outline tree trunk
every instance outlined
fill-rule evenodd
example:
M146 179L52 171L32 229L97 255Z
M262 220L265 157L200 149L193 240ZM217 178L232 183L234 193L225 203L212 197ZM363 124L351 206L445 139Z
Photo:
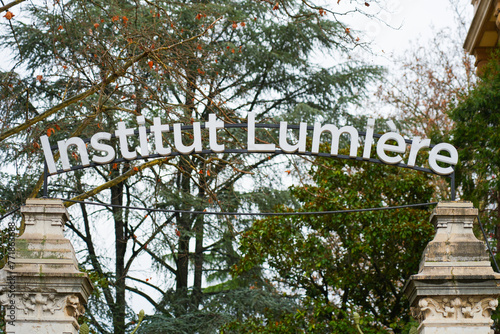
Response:
M115 259L116 257L115 270L116 275L115 284L115 303L112 311L114 334L125 334L125 288L124 265L124 258L127 245L125 231L125 225L123 217L123 208L112 207L115 226ZM122 182L110 188L112 196L111 201L112 205L123 205L123 192L124 186Z
M195 226L194 230L196 234L195 252L194 259L194 279L193 294L194 298L195 308L199 308L198 307L201 301L202 295L202 285L203 263L203 248L204 226L204 216L198 216Z
M177 277L176 288L177 292L186 292L188 285L189 259L189 246L190 238L186 232L189 232L190 219L189 215L185 214L180 216L178 222L178 229L180 234L178 244L177 267Z
M187 292L188 286L189 262L189 252L190 234L192 223L192 217L190 213L177 214L178 243L176 263L177 267L176 284L176 291L180 296L180 302L186 301L185 310L188 306ZM191 168L187 157L180 158L179 165L180 171L177 177L177 188L181 197L181 203L175 208L178 209L189 210L190 206L185 205L182 199L185 196L189 196L190 190L190 175Z

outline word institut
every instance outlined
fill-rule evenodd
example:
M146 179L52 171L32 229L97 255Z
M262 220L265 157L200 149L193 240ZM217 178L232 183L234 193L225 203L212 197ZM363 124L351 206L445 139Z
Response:
M375 119L368 119L366 127L364 145L362 149L362 159L370 160L372 148L376 144L376 154L383 163L390 164L404 163L402 155L407 152L407 144L402 136L398 134L392 121L387 122L391 131L383 134L375 144L374 132ZM182 129L182 124L176 123L171 126L162 123L160 117L155 117L149 130L152 135L156 152L161 156L168 156L172 154L172 147L165 147L163 134L172 131L174 140L173 148L181 154L199 153L203 151L202 132L202 126L200 122L192 122L192 143L187 145L183 142ZM137 116L138 129L127 128L123 121L118 122L115 135L118 139L120 154L125 160L133 160L138 158L137 150L142 158L151 156L144 116ZM331 137L331 149L330 154L333 158L338 155L339 145L341 135L348 135L350 139L349 157L357 159L360 142L358 130L351 126L344 126L340 128L332 124L322 125L317 121L312 128L312 141L310 153L314 155L319 153L321 135L328 132ZM454 172L453 166L458 163L458 153L455 147L447 143L439 143L430 150L428 157L428 163L431 170L440 175L448 175ZM110 143L113 134L105 132L98 132L91 137L90 146L93 151L92 161L96 164L108 164L115 160L117 156L114 148ZM296 143L290 144L287 138L288 130L288 122L280 122L279 129L279 149L285 153L306 153L306 138L308 134L308 128L307 123L301 122L298 127L298 137ZM71 138L57 142L63 171L70 171L71 167L68 150L71 146L76 146L83 167L90 166L90 162L88 148L84 140L78 137ZM256 113L249 112L247 122L247 152L266 153L275 153L278 149L275 144L269 143L264 144L256 143L256 125L255 121ZM217 132L225 127L225 122L217 119L215 114L210 114L208 120L203 126L208 133L208 148L215 153L225 152L225 145L218 142ZM406 163L408 167L415 167L417 156L420 151L431 146L430 139L423 139L415 136L411 141ZM54 174L58 173L48 136L44 135L40 138L49 174ZM137 148L130 148L128 138L137 135L139 144Z

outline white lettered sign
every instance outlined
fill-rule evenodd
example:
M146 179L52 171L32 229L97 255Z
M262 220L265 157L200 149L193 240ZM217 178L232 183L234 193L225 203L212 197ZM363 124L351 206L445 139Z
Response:
M85 141L79 137L73 137L57 142L63 172L71 170L71 166L68 154L68 148L75 146L79 154L83 168L91 165L91 161L96 164L108 164L120 156L127 160L133 160L138 158L138 151L141 158L152 156L144 116L137 116L138 125L137 134L134 128L127 128L124 122L118 122L114 135L118 140L119 156L111 144L112 134L105 132L98 132L90 138L91 158ZM362 150L362 159L367 160L371 159L372 147L376 146L376 153L380 161L387 164L405 164L403 157L409 148L406 165L411 168L415 167L417 156L420 151L431 147L430 139L412 138L409 145L405 140L396 130L393 121L388 121L390 132L385 133L375 142L374 134L375 120L368 118ZM183 142L182 129L182 124L176 123L171 126L162 123L160 117L154 117L153 124L148 128L153 139L155 153L161 156L170 156L173 150L165 145L162 133L173 132L173 148L181 154L201 153L204 148L202 138L202 124L198 122L192 122L192 143L188 145ZM257 143L256 134L255 112L249 112L247 123L247 152L274 153L281 151L287 153L307 153L306 138L308 134L308 125L304 122L300 122L297 143L293 144L289 143L287 137L288 126L287 122L281 122L279 126L279 147L271 143ZM334 157L338 155L339 145L341 134L350 138L349 157L357 158L359 149L361 145L360 135L357 129L351 126L338 127L332 124L321 124L317 121L312 128L312 140L310 150L311 154L318 154L323 133L329 133L331 137L331 148L330 155ZM428 158L429 167L435 173L441 175L448 175L453 173L453 168L458 162L458 153L455 147L447 143L439 143L430 150ZM215 114L209 114L208 121L204 123L204 128L208 133L208 149L215 153L225 152L226 146L218 142L217 131L225 127L223 120L218 120ZM44 135L40 138L49 174L54 174L58 172L48 136ZM138 147L130 147L128 138L137 135L139 142Z

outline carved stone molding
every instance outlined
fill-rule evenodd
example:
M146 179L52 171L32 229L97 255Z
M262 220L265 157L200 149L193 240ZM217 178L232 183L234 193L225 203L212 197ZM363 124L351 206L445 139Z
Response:
M494 15L496 19L495 24L496 22L497 29L500 29L500 15L499 17L500 11L500 1L497 1L496 5L495 6Z
M34 225L36 222L36 217L32 215L26 215L25 218L25 225Z
M57 296L53 293L24 293L19 295L18 299L17 308L18 309L23 311L25 315L36 315L40 310L42 314L46 313L55 314L56 311L62 310L63 306L64 296Z
M80 302L80 301L79 297L75 295L71 295L66 298L65 310L67 315L71 316L78 320L79 316L84 315L82 314L86 311L85 310L83 306Z
M11 294L4 288L0 289L0 304L4 306L12 304L27 317L34 317L47 315L55 315L59 310L63 315L63 309L65 310L67 315L77 318L84 313L84 309L80 302L79 296L74 295L60 294L54 289L46 289L46 292L41 292L31 287L27 287L27 291Z
M54 226L63 226L64 224L64 222L59 218L56 217L51 219L51 225Z
M454 322L460 319L469 319L481 321L490 321L492 311L495 310L498 305L498 300L490 297L478 296L463 298L451 296L446 296L442 297L436 297L432 298L428 297L420 299L417 307L411 307L412 315L421 322L433 321L448 322Z
M40 333L71 334L78 334L79 327L78 318L85 312L83 307L91 293L93 288L87 274L80 272L73 246L63 233L64 223L69 220L69 215L62 201L50 199L29 199L21 209L26 223L25 233L16 238L15 249L15 267L0 269L0 302L8 312L9 318L5 325L5 332L12 334Z

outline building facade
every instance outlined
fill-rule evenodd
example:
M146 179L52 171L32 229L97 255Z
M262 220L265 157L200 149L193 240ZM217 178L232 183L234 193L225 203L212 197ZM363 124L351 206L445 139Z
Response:
M472 0L472 4L474 7L474 16L464 44L464 48L467 52L475 57L475 65L479 74L483 68L491 57L491 53L497 46L499 41L500 21L499 13L500 11L500 0Z

